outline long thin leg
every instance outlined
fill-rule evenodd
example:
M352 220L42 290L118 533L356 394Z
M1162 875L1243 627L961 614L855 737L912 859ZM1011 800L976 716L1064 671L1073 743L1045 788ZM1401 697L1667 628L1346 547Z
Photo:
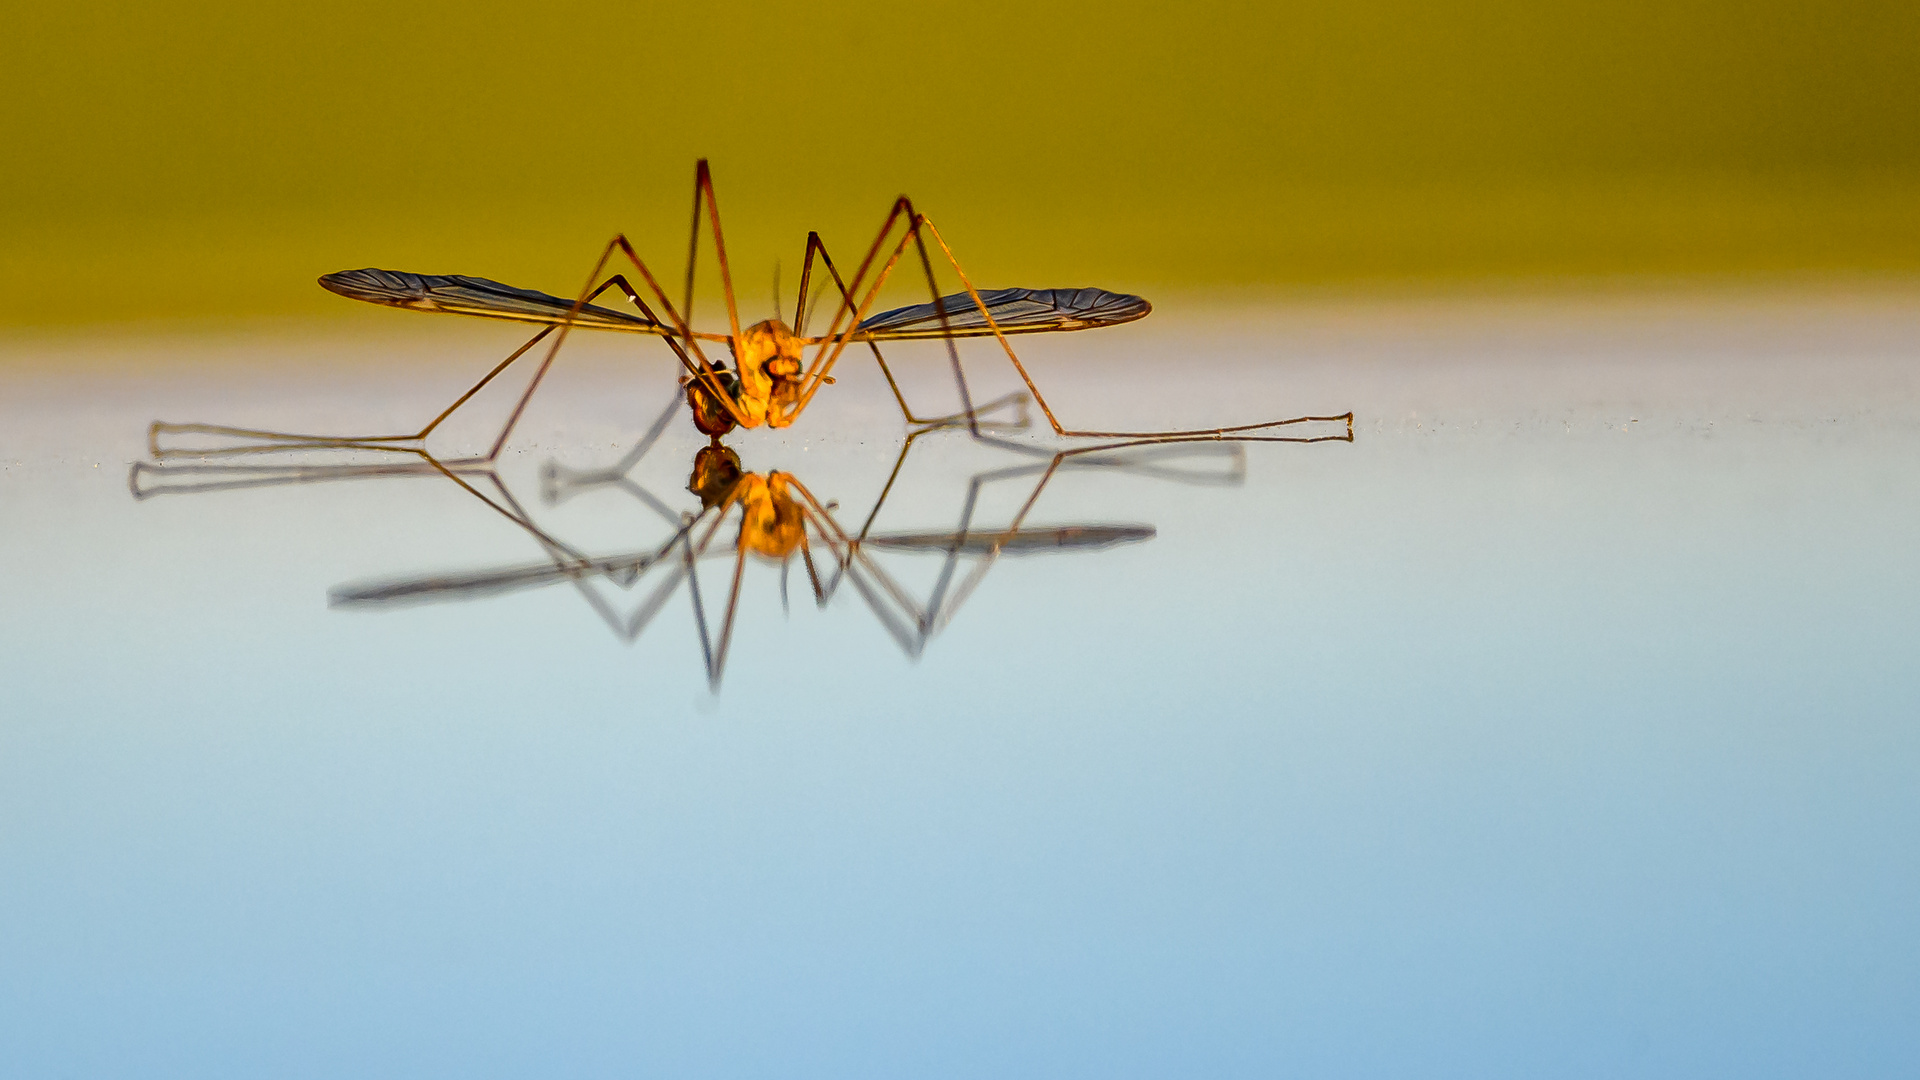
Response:
M795 335L801 337L805 337L805 328L808 316L808 303L812 266L817 252L824 256L824 247L816 231L809 231L798 288L794 318L791 324Z
M879 597L858 571L863 569L877 580L897 608L909 616L917 627L924 623L925 611L894 579L864 554L860 542L848 537L828 510L809 489L795 478L790 478L790 483L802 496L819 532L837 552L843 571L828 588L829 596L842 580L850 580L893 633L896 615L879 602ZM918 646L896 632L895 635L911 655L918 655Z
M129 470L129 489L137 501L165 494L182 494L401 476L437 475L438 470L424 461L397 461L389 457L380 464L307 465L297 464L192 464L135 462Z
M618 287L649 321L659 323L658 317L623 276L617 274L596 286L596 282L617 247L645 277L699 359L697 365L673 335L662 335L687 370L721 400L738 421L740 414L716 378L716 370L705 358L685 318L675 313L658 284L623 234L619 234L604 247L581 292L564 319L555 327L558 331L541 364L520 397L485 460L496 460L531 398L551 367L584 306L609 288ZM421 439L518 356L510 357L421 431ZM716 242L719 240L717 210L713 220ZM731 284L728 278L729 302L731 307ZM721 254L724 277L725 266L723 249ZM711 206L711 187L706 188Z
M804 410L823 382L830 381L830 372L868 313L910 242L918 244L918 230L925 217L914 212L910 199L901 196L895 203L851 284L842 286L843 300L836 311L813 362L803 374L803 391L790 416L789 422ZM971 429L978 433L977 410L971 409L971 395L962 376L957 382L965 410L954 417L967 419ZM907 223L905 230L875 271L874 266L896 224L904 219ZM946 321L944 305L935 286L933 301L944 326ZM928 268L928 281L933 286L930 262L922 249L922 261ZM959 374L957 354L949 341L949 353ZM866 282L870 269L875 274L871 283Z
M600 573L624 587L652 566L671 557L675 546L687 547L687 557L667 573L645 600L624 622L615 615L611 607L590 588L584 578L576 577L574 583L587 601L626 644L634 643L668 601L682 579L687 577L696 589L698 580L689 578L694 559L691 534L707 512L703 511L701 516L684 515L673 536L649 558L633 561L633 573L624 580L616 578L613 571L623 568L610 565L602 567ZM696 593L695 603L696 617L700 616ZM699 625L704 635L704 621Z
M479 379L416 432L380 435L320 435L197 423L154 422L149 429L149 452L157 459L188 454L199 456L309 449L415 450L448 418L540 342L559 331L540 368L521 395L485 460L496 458L543 378L580 309L610 289L619 288L649 319L659 320L624 277L616 274L583 294L564 322L543 328ZM247 445L207 448L163 448L161 436L194 434L252 441ZM697 375L702 371L686 354L680 343L670 336L665 338L689 371ZM626 244L619 236L605 248L588 282L597 278L615 247Z
M850 294L859 292L866 275L898 221L904 216L908 223L856 307L850 295L837 312L814 363L805 374L814 380L806 387L792 414L796 416L805 408L851 338L910 242L921 245L920 232L930 233L959 278L974 305L1058 435L1065 437L1120 438L1217 438L1223 436L1313 422L1345 422L1351 435L1352 414L1295 417L1281 420L1216 428L1158 431L1097 431L1068 429L1060 423L997 323L939 231L926 216L913 211L910 201L903 197L895 204L855 278ZM956 374L960 378L963 400L970 400L950 333L946 335ZM934 307L944 326L946 319L944 305L935 286ZM839 324L850 308L855 308L844 330ZM930 261L927 266L930 285L932 278Z
M666 407L639 441L614 465L602 469L584 470L572 469L550 460L541 471L543 500L550 506L584 488L608 484L628 485L627 475L654 446L678 411L682 399L677 392L667 403ZM663 513L665 508L653 496L642 493L642 499ZM667 513L669 521L676 520L673 514Z
M697 588L697 580L690 576L695 558L692 549L692 533L702 517L687 515L682 518L679 529L659 551L659 558L669 557L675 545L685 546L687 558L660 582L642 605L622 625L614 618L608 619L628 645L634 642L668 601L684 576ZM605 604L587 588L584 581L575 582L599 611ZM696 596L696 616L701 618L700 629L704 636L704 622L699 609Z
M939 633L952 619L996 562L1005 544L1016 535L1042 492L1072 451L1055 455L1017 513L1011 518L1007 527L993 541L986 554L954 591L950 600L943 607L937 599L929 613L926 631L929 637ZM975 485L981 480L976 477Z
M581 311L593 296L604 290L605 286L596 289L595 284L617 245L638 265L640 261L623 235L617 235L604 248L565 319L559 325L559 331L524 393L518 402L488 455L489 460L496 458L503 448L532 396L552 365ZM620 282L627 294L650 319L654 318L644 303L622 278ZM688 360L676 344L675 351L686 364Z
M717 690L721 673L724 669L725 651L730 639L733 614L737 600L745 548L740 546L733 581L733 590L728 603L726 619L717 654L708 628L696 565L725 521L734 503L731 493L712 514L714 518L696 546L689 534L684 550L685 571L696 624L711 687Z
M867 276L902 214L911 214L911 203L904 196L895 202L876 237L849 284L841 285L842 300L836 307L826 333L819 338L815 357L802 373L802 395L791 415L797 417L830 374L831 370L874 301L904 249L907 238L903 236L889 255L869 288L866 283ZM856 302L853 296L864 288L868 289L863 299Z
M971 426L978 425L978 417L1010 406L1020 408L1019 419L995 426L1000 430L1024 430L1027 424L1024 406L1027 396L1018 392L1009 393L976 409L969 408L961 412L942 416L924 418L916 416L908 404L892 371L875 341L868 339L866 343L880 369L908 424L927 427L951 425L965 420ZM854 306L850 292L817 232L810 232L802 276L802 297L796 309L796 336L804 336L805 294L814 258L818 256L828 272L841 299L840 310ZM830 382L832 377L825 377L821 381ZM967 398L962 383L963 401Z
M917 630L921 616L918 607L890 576L864 556L857 543L849 540L828 511L803 487L802 492L808 504L803 510L823 540L834 550L842 572L823 590L817 589L816 601L823 607L842 581L850 582L888 633L909 657L918 657L925 642L924 635ZM887 593L884 597L868 579L870 574ZM904 611L913 623L912 629L899 615Z
M728 598L712 668L709 673L711 687L717 691L723 675L735 623L747 554L746 545L740 545L737 550Z
M737 342L740 337L740 326L736 302L715 193L707 160L701 159L697 162L695 208L696 226L701 197L704 196L727 308L731 339ZM693 260L690 252L689 265L689 310L691 306L691 291Z
M986 554L952 593L943 607L939 596L930 604L926 629L929 638L942 631L981 582L997 560L1004 548L1019 532L1047 484L1064 467L1071 467L1082 456L1146 446L1161 446L1179 442L1242 443L1247 441L1310 443L1352 440L1349 434L1344 436L1293 437L1209 436L1165 438L1142 438L1120 443L1074 448L1056 453L1046 465L1040 479L1004 530L994 538ZM1000 475L1016 475L1031 469L1012 469ZM1193 482L1188 476L1169 477L1184 482ZM1097 462L1104 465L1115 464L1125 468L1125 462ZM1236 473L1230 481L1238 484L1240 477ZM1084 463L1095 463L1095 459L1086 457ZM977 486L983 477L976 476L974 482Z
M1056 433L1066 437L1119 438L1143 438L1214 437L1312 422L1344 422L1351 436L1353 413L1328 416L1303 416L1273 421L1206 429L1155 431L1103 431L1069 430L1060 423L982 300L978 291L958 262L951 249L932 222L922 214L915 218L912 230L916 235L923 229L932 235L978 310ZM1224 398L1226 387L1219 387Z
M626 643L630 644L637 640L640 635L671 597L672 592L676 590L684 571L676 567L676 571L659 584L642 605L636 609L621 628L621 636ZM685 544L685 537L676 537L675 542Z
M933 428L910 432L903 443L881 492L877 497L858 534L847 541L854 550L865 540L894 486L910 451L919 437ZM851 561L845 558L839 558L833 576L824 588L827 597L836 592L840 581L847 573ZM825 509L821 507L820 512L825 515Z
M1022 466L976 474L971 480L959 527L951 544L937 584L920 619L920 630L923 645L946 627L996 563L1005 546L1017 536L1042 492L1064 463L1079 454L1113 448L1109 447L1089 447L1055 453L1044 467ZM982 487L997 480L1029 475L1037 471L1041 474L1028 496L1004 528L984 535L990 537L987 549L961 582L949 591L962 548L968 543L974 506Z
M921 216L914 211L911 200L902 195L892 206L867 254L856 271L850 284L842 284L843 296L825 335L817 339L819 347L814 359L802 376L804 388L792 415L797 416L807 405L822 383L830 381L829 373L866 316L914 235ZM895 227L902 219L908 223L906 229L876 270L875 265ZM936 290L934 302L944 321L944 309ZM866 278L870 271L875 274L870 284ZM963 398L969 397L962 385ZM857 302L855 294L862 294Z
M827 595L823 590L823 586L813 559L810 546L803 529L800 544L800 550L804 566L807 572L817 606L823 608L827 600Z
M690 344L699 351L690 327L695 296L694 292L703 205L707 211L729 319L729 347L740 340L740 329L737 307L718 209L708 161L704 158L697 161L690 234L681 314L675 319ZM710 378L706 384L739 424L744 418L733 406L731 395L723 393ZM663 293L659 295L663 305L671 309ZM638 259L629 246L628 253L637 263ZM701 354L702 366L708 366L706 358Z
M646 267L622 233L608 243L588 279L589 290L584 290L558 327L559 334L517 405L489 455L489 460L497 457L535 390L549 368L582 309L593 299L609 288L617 286L649 321L660 324L659 318L623 275L616 274L597 287L591 287L617 246L646 277L670 315L674 314ZM706 360L685 318L675 315L675 322L699 358L697 365L679 341L669 334L662 337L687 370L721 400L738 421L740 414L718 381L715 368ZM444 413L432 423L436 425L445 417ZM718 219L714 221L717 241ZM461 403L457 401L448 414Z
M194 434L254 440L254 445L211 448L213 453L243 453L295 449L390 449L411 451L417 447L396 444L420 443L443 421L538 343L554 332L557 327L549 326L542 329L493 368L418 431L408 433L370 436L335 436L275 431L199 423L175 423L154 420L149 429L149 451L156 459L187 454L206 457L208 450L161 447L162 435L185 435Z
M484 473L501 495L501 500L496 500L462 477L460 473L443 465L431 456L421 452L422 457L450 480L499 514L528 532L553 558L575 568L586 568L593 561L582 553L547 533L534 523L496 474L488 469Z
M664 336L693 380L701 383L736 422L745 426L746 418L718 378L721 369L708 360L700 344L702 336L693 331L685 315L671 303L657 278L622 234L609 243L609 251L616 246L643 277L677 334ZM648 307L635 298L649 318L656 318Z
M804 337L807 312L806 307L806 294L809 286L813 262L817 256L829 272L841 298L840 311L853 302L844 281L838 271L817 232L809 231L801 282L801 295L796 307L795 336ZM915 417L907 403L891 370L875 343L869 342L874 358L880 367L888 385L909 424L919 424L924 422Z

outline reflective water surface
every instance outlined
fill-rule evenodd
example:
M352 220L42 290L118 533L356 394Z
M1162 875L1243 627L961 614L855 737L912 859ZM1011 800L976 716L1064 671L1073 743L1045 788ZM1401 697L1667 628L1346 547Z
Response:
M1143 324L1022 349L1069 424L1185 426L1354 410L1352 441L1144 446L1069 455L1005 410L990 440L943 429L910 438L878 373L849 370L795 430L730 437L728 461L668 406L673 369L624 343L574 342L496 463L476 466L513 395L477 399L426 457L365 451L239 456L147 437L155 418L338 432L413 428L512 346L512 333L425 319L376 337L323 328L7 340L0 482L8 588L0 752L0 1038L20 1075L1671 1075L1895 1075L1920 1066L1920 934L1910 913L1920 874L1920 681L1913 664L1920 582L1920 306L1911 293L1322 303L1182 317L1173 303ZM905 371L910 394L949 394L932 353Z

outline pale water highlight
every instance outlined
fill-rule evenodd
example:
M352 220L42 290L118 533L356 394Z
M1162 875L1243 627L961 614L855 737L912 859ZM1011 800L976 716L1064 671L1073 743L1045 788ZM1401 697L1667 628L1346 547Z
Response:
M0 1038L20 1075L1641 1076L1899 1075L1920 1066L1920 937L1911 914L1919 822L1920 307L1909 294L1801 294L1299 304L1036 342L1022 349L1066 423L1130 429L1354 411L1351 443L1207 445L1046 469L1062 443L1030 430L991 444L937 431L911 445L878 373L850 368L796 430L729 439L744 471L795 477L850 533L870 524L871 593L848 580L821 603L802 568L749 557L718 692L711 661L734 554L696 566L646 612L672 563L633 565L702 505L688 484L702 437L680 416L641 447L674 388L668 360L590 338L569 347L491 480L420 469L304 477L232 471L233 458L153 460L149 421L245 422L292 430L395 430L420 420L512 346L512 330L439 324L384 339L313 334L15 339L6 345L0 548L10 569L0 739ZM921 397L951 394L938 351L899 366ZM593 574L554 574L549 540L608 563ZM479 414L435 451L456 459L492 432ZM984 364L982 396L1018 388ZM1024 548L1003 530L1026 507Z

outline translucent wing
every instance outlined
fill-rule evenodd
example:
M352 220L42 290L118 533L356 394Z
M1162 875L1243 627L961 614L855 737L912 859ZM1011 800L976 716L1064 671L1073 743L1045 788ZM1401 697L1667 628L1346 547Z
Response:
M1077 525L1048 528L1025 528L1009 534L986 531L957 534L886 534L869 536L862 542L863 546L906 551L943 552L956 551L970 555L984 554L996 550L1005 556L1052 551L1099 549L1152 539L1156 534L1154 527L1131 525Z
M321 277L318 282L328 290L353 299L422 311L454 313L517 321L550 324L564 321L574 302L537 291L518 288L484 278L456 275L426 275L369 268L332 273ZM574 325L602 329L662 334L666 327L637 315L588 304L579 312Z
M345 607L352 606L399 605L442 601L479 599L601 575L626 589L648 571L673 559L673 548L681 541L677 537L658 551L596 559L584 565L558 565L551 561L473 572L450 572L424 577L386 580L342 585L329 591L329 606ZM731 547L717 548L700 554L701 559L733 558L736 553Z
M1080 330L1118 324L1142 318L1151 311L1151 305L1141 297L1093 288L1039 290L1014 288L980 292L980 298L997 327L1006 334ZM934 304L928 303L895 309L870 316L859 325L864 335L881 340L942 337L943 328ZM971 296L963 292L941 298L952 336L979 336L993 333Z

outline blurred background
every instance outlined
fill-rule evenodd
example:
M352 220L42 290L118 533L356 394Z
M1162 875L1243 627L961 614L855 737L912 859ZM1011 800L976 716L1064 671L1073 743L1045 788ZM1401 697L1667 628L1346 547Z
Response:
M1217 3L553 6L517 2L14 4L0 32L0 582L0 1063L15 1077L1210 1077L1920 1077L1920 859L1920 636L1920 2L1786 0L1359 1L1270 9ZM724 693L709 692L705 641L730 564L703 569L704 616L681 585L629 648L661 575L549 576L554 539L596 556L655 550L698 502L681 488L704 436L675 420L638 465L621 459L678 388L657 340L579 334L538 390L492 475L458 483L405 456L165 454L150 441L154 419L356 434L414 431L528 333L496 322L402 316L324 293L319 274L363 265L483 276L571 295L614 230L677 275L697 157L712 158L746 315L766 312L778 261L789 299L809 228L852 261L902 191L933 215L981 285L1102 286L1150 295L1156 317L1112 333L1037 335L1018 345L1064 422L1127 431L1353 412L1350 443L1157 446L1051 464L1051 434L990 444L949 429L911 443L877 366L852 358L801 426L732 437L746 468L791 471L849 527L907 536L1086 524L1152 527L1152 541L945 565L927 550L873 551L908 593L965 609L932 643L849 588L815 611L804 567L746 566ZM336 589L500 571L531 587L456 603L328 606ZM535 367L522 363L434 431L445 459L488 448ZM927 413L960 406L938 342L895 354L903 393ZM967 354L978 401L1020 385L986 340ZM631 477L559 499L548 464Z
M0 326L340 314L351 308L312 284L318 273L365 265L483 275L559 292L577 288L605 237L622 229L666 267L681 263L693 160L711 157L745 293L781 259L791 270L812 227L843 253L865 246L892 196L907 191L938 221L981 282L1257 295L1284 290L1905 275L1920 264L1920 5L1882 0L1575 0L1571 2L1366 0L1305 5L954 2L536 7L485 0L271 5L163 0L136 6L90 2L10 5L0 113Z

